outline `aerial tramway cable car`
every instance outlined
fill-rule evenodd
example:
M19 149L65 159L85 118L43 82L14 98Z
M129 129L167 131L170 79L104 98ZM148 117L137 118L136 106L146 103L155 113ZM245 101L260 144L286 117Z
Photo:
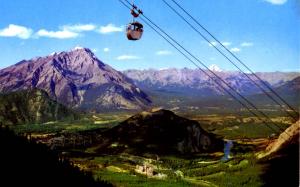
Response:
M133 17L133 21L127 25L126 30L126 32L128 40L134 40L132 41L138 40L142 37L143 31L143 25L137 21L135 21L135 17L136 19L140 14L144 13L140 10L137 10L137 8L133 3L132 5L131 14Z

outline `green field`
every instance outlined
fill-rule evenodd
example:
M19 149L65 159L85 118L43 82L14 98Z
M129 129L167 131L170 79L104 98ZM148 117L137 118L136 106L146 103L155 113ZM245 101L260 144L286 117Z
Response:
M120 122L126 119L130 116L130 113L112 113L108 114L102 114L90 115L92 114L86 115L81 115L80 119L76 120L49 121L49 122L44 123L40 124L29 124L10 126L12 130L13 130L18 134L27 134L31 133L35 134L64 133L74 133L79 132L90 131L100 129L104 129L111 128L115 126Z
M234 157L227 161L221 161L217 156L202 155L198 155L194 158L180 158L173 156L164 156L160 158L160 161L150 160L152 166L156 168L156 172L165 176L167 178L160 179L156 177L149 177L136 173L135 170L136 165L144 163L149 163L149 157L140 157L129 155L108 155L99 157L77 158L71 159L83 169L93 171L95 178L101 177L101 179L109 181L118 186L226 186L230 187L235 186L261 186L262 182L259 176L263 171L263 166L259 165L252 153L235 154Z

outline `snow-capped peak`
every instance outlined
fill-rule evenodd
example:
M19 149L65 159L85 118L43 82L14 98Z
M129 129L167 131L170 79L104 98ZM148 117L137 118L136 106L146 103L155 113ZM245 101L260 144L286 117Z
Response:
M53 56L57 54L56 52L53 52L49 55L52 56Z
M84 47L78 46L77 46L72 50L79 50L84 49Z
M215 64L213 64L209 66L209 68L211 71L218 72L222 72L222 69Z

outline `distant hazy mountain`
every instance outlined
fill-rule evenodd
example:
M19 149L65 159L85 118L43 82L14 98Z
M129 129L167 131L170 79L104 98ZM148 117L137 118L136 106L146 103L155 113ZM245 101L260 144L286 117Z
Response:
M292 80L288 81L285 83L277 87L276 90L281 93L292 94L292 93L296 93L300 94L300 76L296 78L295 78Z
M196 153L216 151L221 151L223 148L223 140L220 139L202 129L201 125L196 121L191 120L178 116L172 112L167 110L156 110L158 111L142 112L133 116L121 123L117 126L107 131L102 135L104 139L99 146L100 150L113 152L124 151L143 153L144 152L153 152L157 154L184 153L188 154L192 153Z
M6 125L11 125L31 123L40 123L50 121L60 120L65 119L72 119L76 118L76 114L64 106L49 98L48 94L44 91L36 89L26 90L4 94L0 94L0 122Z
M197 69L178 69L173 68L169 69L157 70L152 69L146 70L129 70L122 72L130 78L134 80L135 84L145 89L150 90L158 90L163 91L197 95L198 96L210 96L223 95L223 93L217 85L202 72ZM248 95L254 94L260 92L259 88L244 75L238 72L220 71L215 71L216 75L217 74L232 86L236 90L243 94ZM272 73L258 73L259 76L268 84L274 87L276 87L285 83L300 75L300 73L291 73L276 72ZM253 78L258 84L262 85L253 75L249 74L249 76Z
M294 109L299 111L300 109L300 76L283 84L282 85L275 88L275 91L283 97L288 103L294 107Z
M300 106L300 76L299 76L276 87L274 89L283 99L296 109ZM252 100L259 101L262 105L262 103L266 104L271 101L267 98L267 96L263 94L256 94L251 96L254 99ZM270 93L270 94L274 96L274 95Z
M273 87L277 87L282 85L300 76L300 72L280 72L276 71L278 72L258 72L257 75L262 79L266 81L272 85Z
M100 61L89 49L83 48L76 48L68 52L54 53L45 57L40 57L29 60L24 60L10 67L0 70L0 91L5 93L18 90L22 90L30 88L37 88L45 90L51 97L68 106L93 110L129 109L138 109L143 108L151 102L147 95L132 83L126 76Z

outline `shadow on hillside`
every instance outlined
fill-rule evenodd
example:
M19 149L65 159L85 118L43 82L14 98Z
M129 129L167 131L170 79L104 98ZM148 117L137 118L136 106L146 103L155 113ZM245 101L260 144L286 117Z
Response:
M299 185L299 137L297 137L293 144L288 145L288 146L277 153L267 160L262 161L266 164L266 169L263 175L262 176L263 181L265 181L265 185L263 186L270 187L279 186L294 187L298 187Z
M44 145L35 143L35 142L27 140L26 138L17 136L11 131L8 128L0 127L0 171L1 175L0 186L88 186L90 187L113 186L108 183L99 179L95 181L90 173L82 172L80 170L67 160L58 156L58 154L51 151Z

